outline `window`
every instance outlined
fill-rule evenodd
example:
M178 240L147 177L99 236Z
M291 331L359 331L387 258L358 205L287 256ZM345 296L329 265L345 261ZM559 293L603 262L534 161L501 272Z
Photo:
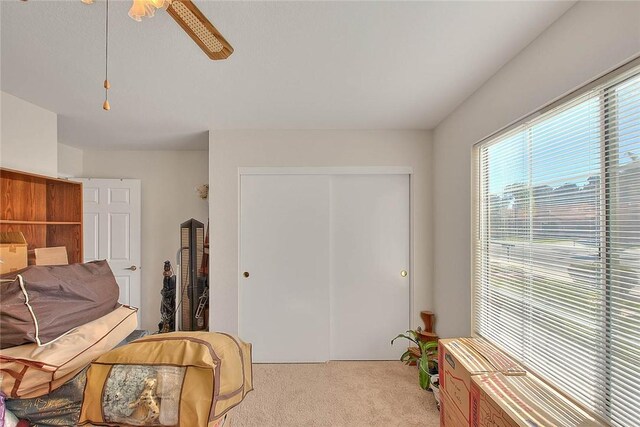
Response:
M637 401L637 382L640 377L640 69L628 67L613 77L603 78L579 95L560 102L546 111L477 146L476 223L474 229L474 330L516 357L526 366L616 426L640 426L640 406Z

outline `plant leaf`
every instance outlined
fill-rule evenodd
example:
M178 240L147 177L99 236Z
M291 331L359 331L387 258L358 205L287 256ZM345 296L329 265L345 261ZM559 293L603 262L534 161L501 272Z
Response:
M425 390L427 390L429 385L430 380L430 376L427 371L424 370L420 368L419 371L419 383L421 388Z
M425 390L429 388L431 376L428 371L429 359L423 355L419 361L419 380L421 388Z
M436 352L438 347L438 343L434 341L424 342L421 341L420 344L419 343L422 352L427 352L431 351L432 352Z
M400 334L391 340L391 345L393 345L395 340L396 340L399 338L404 338L414 343L415 344L419 345L418 341L415 339L405 334ZM412 331L407 331L407 333L411 332Z

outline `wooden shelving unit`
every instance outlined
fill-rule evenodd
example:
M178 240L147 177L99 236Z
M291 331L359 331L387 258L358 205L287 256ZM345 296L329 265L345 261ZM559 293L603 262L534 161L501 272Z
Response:
M28 244L28 251L37 248L63 246L67 248L69 263L78 263L83 261L83 241L82 184L75 182L7 169L0 168L0 231L19 231L23 233Z

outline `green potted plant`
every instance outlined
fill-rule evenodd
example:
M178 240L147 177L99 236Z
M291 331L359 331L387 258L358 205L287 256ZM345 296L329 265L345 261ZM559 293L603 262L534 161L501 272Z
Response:
M400 361L409 364L415 362L418 367L419 375L419 386L425 390L429 390L431 385L431 377L438 374L438 370L437 351L438 345L437 341L431 341L425 342L419 339L420 327L416 330L408 330L405 334L400 334L391 341L391 345L399 338L404 338L410 341L417 346L420 352L412 352L410 348L401 356Z

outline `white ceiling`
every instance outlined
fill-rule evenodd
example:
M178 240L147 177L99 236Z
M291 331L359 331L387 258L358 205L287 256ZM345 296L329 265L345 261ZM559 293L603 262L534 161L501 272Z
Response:
M92 7L73 1L1 1L1 88L5 91L59 114L59 142L85 148L205 148L208 129L431 129L501 67L572 6L573 2L224 2L196 0L197 4L236 49L227 61L211 61L163 10L139 24L126 16L130 1L111 1L110 61L109 70L111 112L102 111L104 68L104 1L98 0Z

